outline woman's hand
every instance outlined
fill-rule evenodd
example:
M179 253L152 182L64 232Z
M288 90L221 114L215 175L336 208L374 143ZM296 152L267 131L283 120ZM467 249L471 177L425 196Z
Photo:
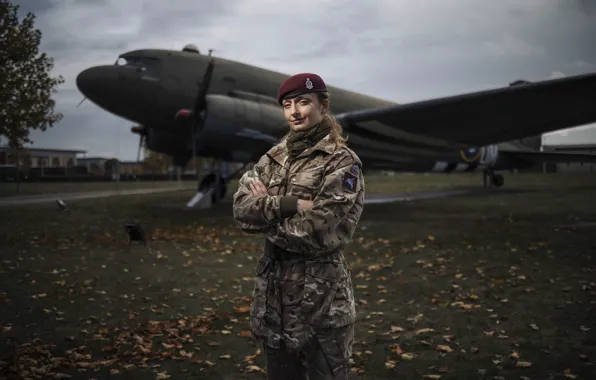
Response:
M299 212L312 209L313 207L313 201L308 200L298 199L298 207L297 205L298 212Z
M268 192L266 186L259 180L252 180L249 184L249 186L253 196L264 196L268 195Z

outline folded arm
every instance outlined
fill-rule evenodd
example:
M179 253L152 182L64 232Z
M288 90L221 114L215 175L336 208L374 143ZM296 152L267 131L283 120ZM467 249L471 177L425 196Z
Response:
M297 197L291 196L269 195L253 195L250 186L251 181L260 181L266 183L269 181L263 181L259 175L262 172L261 161L251 170L246 172L241 178L239 182L238 189L233 198L233 209L234 219L241 224L241 228L247 232L265 232L281 221L285 218L296 213L297 209Z
M331 173L327 174L314 200L312 209L301 211L284 220L277 228L277 234L285 238L288 250L299 252L314 256L331 252L348 243L352 236L360 217L363 208L364 190L364 179L360 167L347 152L339 161Z

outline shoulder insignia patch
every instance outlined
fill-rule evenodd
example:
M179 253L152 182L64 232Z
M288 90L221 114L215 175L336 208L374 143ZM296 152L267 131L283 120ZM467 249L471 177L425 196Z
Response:
M355 192L357 188L358 181L358 177L356 177L351 171L345 173L342 180L342 188L346 191L351 192Z
M359 168L357 164L355 164L351 167L350 171L352 174L357 175L358 175L359 171Z

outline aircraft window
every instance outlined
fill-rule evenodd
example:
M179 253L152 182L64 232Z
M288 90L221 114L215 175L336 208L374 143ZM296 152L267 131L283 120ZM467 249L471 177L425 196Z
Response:
M120 66L129 67L134 67L138 68L140 72L142 72L142 79L157 80L160 75L161 63L159 59L146 57L121 57L117 60L116 65Z

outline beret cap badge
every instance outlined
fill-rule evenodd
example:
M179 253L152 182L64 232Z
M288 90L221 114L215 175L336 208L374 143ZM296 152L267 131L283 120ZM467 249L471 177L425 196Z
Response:
M311 80L308 78L307 78L305 83L305 87L310 90L311 89L313 88L313 84Z

